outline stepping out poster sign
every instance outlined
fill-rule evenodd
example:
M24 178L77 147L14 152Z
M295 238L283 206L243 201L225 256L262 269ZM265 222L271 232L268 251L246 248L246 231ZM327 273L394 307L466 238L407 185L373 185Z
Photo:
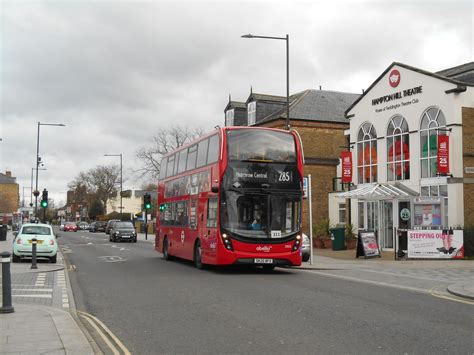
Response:
M460 259L464 258L463 231L461 230L410 230L408 233L408 257L411 258L447 259Z
M357 248L357 252L356 257L364 256L365 258L372 257L381 257L376 235L374 232L361 232L359 234Z

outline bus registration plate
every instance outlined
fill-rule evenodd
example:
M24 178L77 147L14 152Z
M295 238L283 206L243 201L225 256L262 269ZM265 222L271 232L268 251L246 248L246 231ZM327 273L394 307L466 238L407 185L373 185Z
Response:
M254 258L254 263L257 264L271 264L273 263L273 259L256 258L255 260Z

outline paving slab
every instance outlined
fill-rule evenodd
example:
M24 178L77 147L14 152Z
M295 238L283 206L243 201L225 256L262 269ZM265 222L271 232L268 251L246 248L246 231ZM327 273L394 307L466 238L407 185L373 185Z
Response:
M83 333L70 313L56 308L43 306L15 304L15 312L7 314L0 314L0 322L2 330L2 353L11 354L47 352L62 354L73 352L84 354L94 354L92 347ZM25 337L17 334L29 334L35 338L34 342L25 341Z

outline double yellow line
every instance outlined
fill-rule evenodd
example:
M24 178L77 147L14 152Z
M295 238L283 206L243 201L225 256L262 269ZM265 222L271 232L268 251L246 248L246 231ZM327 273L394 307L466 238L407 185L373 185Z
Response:
M434 297L457 302L470 305L474 305L474 301L466 300L468 299L463 299L454 295L447 295L446 293L439 290L438 287L434 287L429 290L430 294Z
M122 354L127 355L131 355L130 351L126 348L124 344L113 334L107 326L94 316L85 312L77 311L80 317L81 317L90 324L97 333L111 350L114 355L118 355Z

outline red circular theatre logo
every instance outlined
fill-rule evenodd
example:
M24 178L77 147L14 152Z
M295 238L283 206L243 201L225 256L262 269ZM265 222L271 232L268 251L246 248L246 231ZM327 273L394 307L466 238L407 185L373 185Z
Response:
M390 86L394 88L398 86L400 82L400 73L398 70L394 69L395 70L392 70L389 76L389 82Z

